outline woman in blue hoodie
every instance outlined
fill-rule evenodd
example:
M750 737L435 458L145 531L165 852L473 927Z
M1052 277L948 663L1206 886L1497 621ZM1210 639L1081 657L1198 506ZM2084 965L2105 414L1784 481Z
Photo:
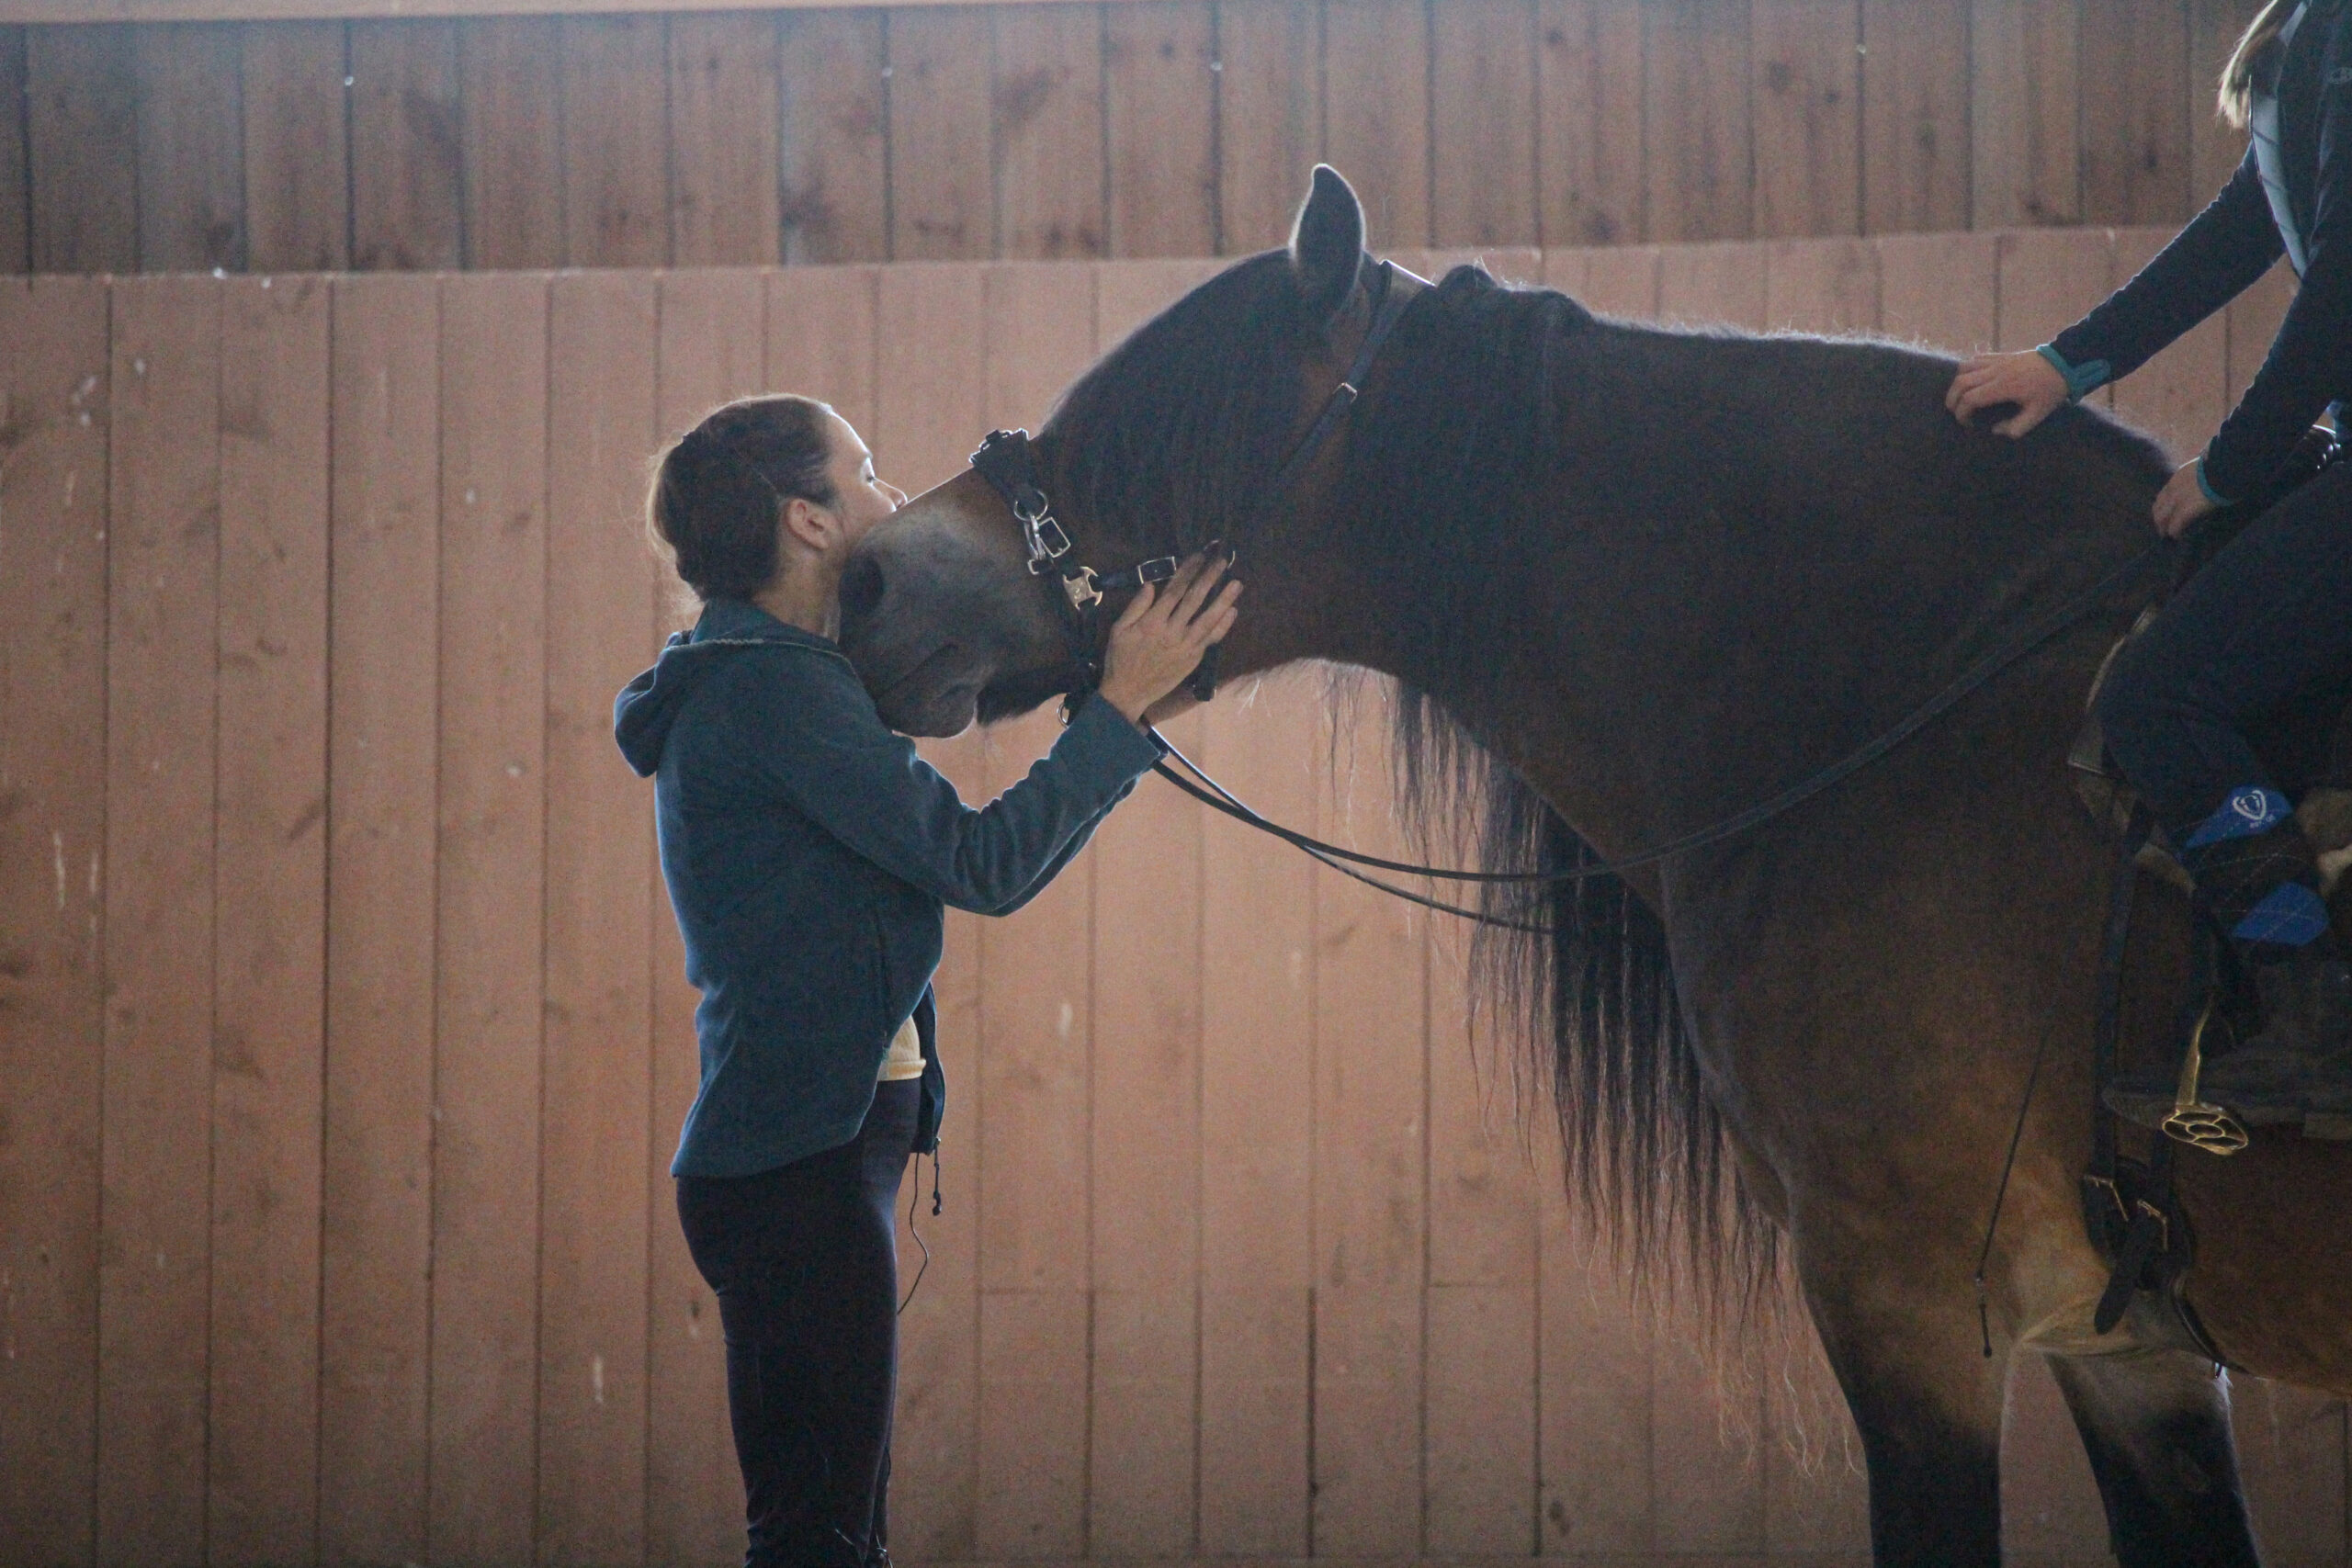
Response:
M2206 1067L2203 1094L2253 1122L2301 1122L2309 1111L2352 1111L2352 966L2323 898L2313 853L2271 773L2245 739L2248 723L2291 702L2341 701L2352 675L2352 463L2339 463L2278 500L2280 472L2313 420L2352 392L2352 5L2346 0L2269 0L2249 26L2222 73L2221 112L2252 135L2245 159L2219 196L2122 289L2047 344L2019 353L1979 356L1960 367L1946 403L1962 421L2010 405L1993 428L2022 438L2055 408L2136 368L2287 257L2300 288L2257 375L2204 452L2178 468L2153 504L2155 527L2173 537L2221 505L2276 501L2197 574L2114 663L2098 709L2110 752L2155 815L2195 881L2199 903L2255 975L2267 1014L2263 1032ZM2169 1073L2135 1074L2110 1091L2110 1104L2136 1120L2155 1120L2174 1103Z
M865 443L829 406L802 397L763 397L719 408L662 456L649 501L649 521L703 612L616 700L616 737L632 768L654 778L661 860L696 987L701 1082L671 1169L688 1247L721 1307L732 1428L747 1493L748 1566L887 1563L885 1504L896 1364L894 1202L910 1153L933 1150L944 1100L930 980L941 956L944 905L991 915L1016 910L1051 880L1159 754L1139 724L1231 627L1239 583L1218 584L1224 563L1195 557L1161 588L1141 590L1111 630L1102 681L1028 777L978 811L885 725L834 641L840 575L854 545L906 499L877 477Z

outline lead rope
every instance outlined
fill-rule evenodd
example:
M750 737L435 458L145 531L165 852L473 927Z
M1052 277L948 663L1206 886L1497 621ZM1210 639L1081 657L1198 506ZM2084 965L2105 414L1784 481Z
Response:
M896 1315L901 1315L914 1298L927 1270L931 1254L917 1227L917 1213L921 1197L921 1163L923 1156L919 1153L914 1156L916 1163L916 1179L910 1186L908 1230L920 1250L922 1258L917 1274L896 1310ZM931 1154L933 1176L932 1213L935 1216L941 1213L939 1184L939 1161L936 1141Z

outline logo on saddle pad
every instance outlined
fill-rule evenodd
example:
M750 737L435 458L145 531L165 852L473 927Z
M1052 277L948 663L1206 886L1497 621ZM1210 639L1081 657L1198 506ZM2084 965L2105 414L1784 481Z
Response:
M2233 792L2223 804L2195 830L2185 847L2192 849L2228 840L2250 837L2267 831L2291 817L2291 806L2282 795L2264 786L2246 786Z

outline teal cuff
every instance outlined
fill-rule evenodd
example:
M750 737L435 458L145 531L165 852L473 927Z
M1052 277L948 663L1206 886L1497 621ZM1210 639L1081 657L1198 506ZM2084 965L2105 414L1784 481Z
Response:
M2071 364L2049 344L2038 345L2036 352L2062 375L2067 383L2069 400L2077 401L2112 378L2110 363L2103 359L2089 360L2078 367Z
M2233 504L2231 499L2223 496L2215 491L2207 480L2205 471L2205 459L2201 455L2194 463L2194 473L2199 489L2207 502L2217 507L2226 507Z

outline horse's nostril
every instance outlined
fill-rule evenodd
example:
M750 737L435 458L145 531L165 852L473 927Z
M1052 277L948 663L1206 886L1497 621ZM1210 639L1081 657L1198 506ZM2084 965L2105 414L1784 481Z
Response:
M872 615L878 608L884 597L886 586L881 566L869 556L861 556L852 559L845 569L840 588L840 600L844 627L854 625Z

